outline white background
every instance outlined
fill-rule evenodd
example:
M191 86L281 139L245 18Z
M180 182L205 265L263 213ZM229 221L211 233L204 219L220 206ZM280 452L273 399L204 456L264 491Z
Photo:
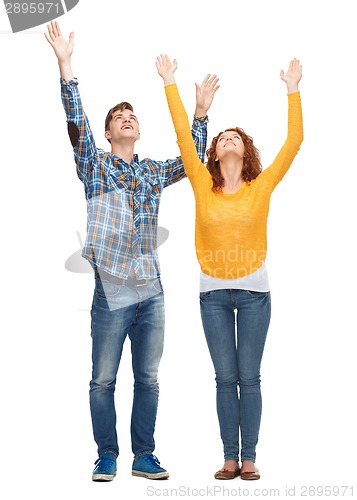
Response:
M209 140L223 128L239 125L252 135L266 167L271 163L285 140L287 111L286 88L278 73L295 56L303 63L302 95L305 140L292 168L273 194L269 219L268 264L272 295L273 313L262 367L263 417L256 462L263 476L259 483L247 484L238 479L223 485L212 477L224 462L216 414L214 374L200 323L198 295L199 270L194 251L194 202L188 179L163 192L159 223L171 233L160 249L167 318L165 349L160 369L160 395L155 452L172 476L165 483L131 477L130 420L132 385L129 342L125 348L119 372L116 395L120 449L117 478L110 484L91 483L91 473L96 454L91 427L88 399L90 372L90 310L93 287L93 275L66 271L65 260L80 248L76 232L85 237L86 209L83 186L77 177L60 97L59 74L55 55L43 36L45 25L13 35L3 9L0 18L0 51L2 71L0 86L1 140L1 412L0 443L2 499L106 498L110 499L172 495L201 496L210 488L216 497L237 496L237 488L267 496L267 489L276 488L284 498L286 486L299 498L303 486L356 486L355 336L356 278L355 216L356 212L356 31L353 1L232 1L193 0L189 2L151 1L81 0L78 6L58 20L65 35L75 31L74 72L79 80L81 94L98 146L109 147L103 135L104 118L109 108L124 99L132 103L140 121L141 137L136 150L140 157L170 158L179 154L162 86L154 64L157 55L164 52L178 59L177 82L190 117L194 113L195 81L200 82L208 72L219 74L221 85L209 114Z

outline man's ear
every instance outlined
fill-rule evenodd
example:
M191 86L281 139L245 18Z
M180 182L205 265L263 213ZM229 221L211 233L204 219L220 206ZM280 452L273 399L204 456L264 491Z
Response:
M110 140L111 139L111 135L109 130L106 130L104 135L107 140Z

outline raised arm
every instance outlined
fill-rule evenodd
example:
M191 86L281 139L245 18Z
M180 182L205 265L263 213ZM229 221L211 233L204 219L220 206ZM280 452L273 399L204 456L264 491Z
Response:
M212 75L208 74L203 81L201 85L195 83L196 89L196 102L195 117L202 117L206 115L213 101L216 92L220 86L218 83L219 79L216 75Z
M68 132L74 152L78 175L81 180L86 183L97 150L95 144L88 120L84 112L78 88L77 80L74 78L71 65L71 61L74 45L74 32L70 33L68 42L65 40L61 32L59 25L56 21L52 21L48 26L48 32L44 34L48 42L52 47L56 55L60 71L61 79L61 96L67 119Z
M55 53L57 58L61 76L64 80L69 81L73 79L73 74L71 66L71 57L73 52L74 44L74 33L72 32L70 33L68 42L65 40L61 32L59 25L56 21L52 21L48 26L48 32L44 34L47 40L52 47Z
M282 80L286 83L287 87L288 94L300 91L299 90L298 85L302 77L302 65L300 65L300 61L295 58L290 61L288 70L285 75L283 70L280 71L280 76Z
M177 68L177 61L174 59L172 63L167 55L162 55L157 58L156 66L158 73L163 79L170 110L177 136L180 150L186 173L189 176L201 166L201 162L203 162L203 158L198 158L191 136L187 114L180 98L175 82L175 72ZM219 87L218 80L216 76L207 75L201 86L196 83L196 108L195 112L196 116L205 116L213 100L215 92Z
M218 81L218 77L215 75L207 75L200 86L196 82L196 104L194 120L191 131L195 144L198 155L202 163L204 163L207 146L207 130L208 118L207 113L213 101L216 90L219 88Z
M288 70L285 74L283 70L280 71L280 77L287 84L288 100L288 131L286 140L282 148L272 164L263 174L272 176L273 188L279 183L289 168L300 148L303 138L303 126L301 102L299 89L298 85L302 77L302 67L299 60L295 59L290 61Z

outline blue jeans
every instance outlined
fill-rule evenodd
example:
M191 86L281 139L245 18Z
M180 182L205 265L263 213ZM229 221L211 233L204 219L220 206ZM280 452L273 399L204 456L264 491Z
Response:
M134 391L131 421L131 432L132 450L135 456L153 452L155 446L154 439L154 431L157 411L159 390L157 380L159 363L162 355L164 339L164 296L160 278L155 279L142 286L127 286L107 282L96 277L91 315L92 321L92 379L90 383L90 405L94 438L97 444L99 456L107 451L118 457L119 451L116 429L116 415L114 399L115 385L124 342L128 335L131 342L132 365L134 377Z
M235 289L222 289L200 293L201 316L205 335L215 371L216 379L216 403L225 460L239 460L239 452L241 452L241 460L255 460L261 418L262 404L260 385L260 368L271 312L270 292L257 292ZM239 430L241 441L241 451L239 444Z

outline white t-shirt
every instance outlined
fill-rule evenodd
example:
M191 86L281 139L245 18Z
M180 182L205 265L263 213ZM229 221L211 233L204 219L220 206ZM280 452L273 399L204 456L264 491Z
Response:
M242 289L254 291L265 292L270 290L267 271L265 263L263 262L262 266L252 273L241 278L233 279L222 279L209 276L201 271L200 276L200 292L204 292L212 290L223 289Z

